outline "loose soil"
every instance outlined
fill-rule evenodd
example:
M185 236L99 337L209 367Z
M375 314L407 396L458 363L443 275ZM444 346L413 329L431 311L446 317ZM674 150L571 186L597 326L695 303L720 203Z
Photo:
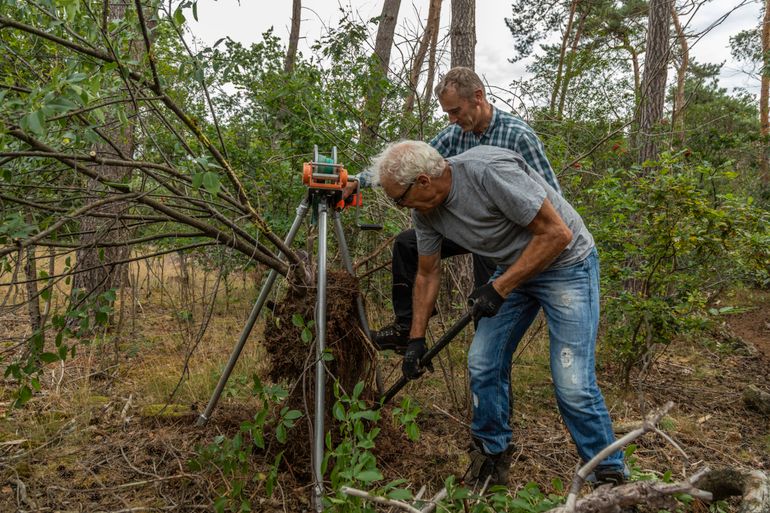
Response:
M22 410L9 411L6 397L0 422L0 511L211 511L214 499L228 488L219 472L193 472L188 465L198 450L220 435L234 436L242 422L252 418L256 406L252 400L223 401L205 428L193 426L204 401L152 415L125 399L127 393L118 386L120 374L85 374L89 391L85 397L53 393L54 380ZM725 326L713 339L679 340L660 354L647 374L633 377L630 390L618 386L617 369L600 362L598 375L616 426L622 429L640 420L649 411L671 399L677 404L661 427L686 452L686 458L661 437L651 434L639 440L631 462L635 467L660 475L670 470L676 480L704 465L749 467L770 472L770 419L743 406L740 394L750 384L770 393L770 294L758 291L745 312L725 316ZM416 489L426 484L429 494L439 489L447 476L463 472L466 462L468 409L450 398L440 365L433 374L407 387L402 394L412 396L420 406L420 441L410 442L393 417L391 406L384 409L375 453L386 480L402 478ZM541 331L517 359L514 440L518 448L511 471L510 486L513 491L534 480L546 491L553 491L552 479L570 480L578 458L555 407L545 353L546 342ZM267 451L253 453L248 488L255 511L303 511L309 508L310 491L306 451L300 451L282 465L277 489L272 498L264 498L264 478L274 455L284 447L269 438ZM284 335L267 326L264 336L271 355L286 356L288 346L270 346ZM397 376L400 358L387 354L378 356L382 371L393 380ZM368 349L359 354L341 346L334 354L363 362L357 371L366 374ZM348 324L330 330L332 342L355 331ZM309 440L310 427L302 418L293 435ZM278 327L294 326L277 307ZM292 369L307 369L307 347L300 358ZM352 314L350 296L335 307ZM224 358L230 348L226 344L213 358ZM282 343L298 344L299 337L294 333ZM745 351L741 340L754 346L758 352ZM70 383L67 393L76 394L78 383ZM67 363L72 366L85 365L81 358Z

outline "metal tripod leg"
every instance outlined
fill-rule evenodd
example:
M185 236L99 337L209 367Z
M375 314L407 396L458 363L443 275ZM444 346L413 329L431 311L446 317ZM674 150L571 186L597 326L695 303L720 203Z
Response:
M333 224L343 263L346 269L351 275L355 276L352 261L344 234L344 232L339 213L333 210L332 213ZM371 335L362 298L359 293L356 299L358 314L361 326L368 340L371 340ZM375 363L375 382L378 394L382 395L384 391L384 387L380 368Z
M316 369L313 466L314 474L314 485L313 502L315 509L319 513L323 511L323 481L322 464L324 452L324 431L325 367L323 356L325 348L326 328L326 291L327 277L326 268L327 246L327 205L325 201L320 201L318 208L318 263L316 316Z
M246 323L242 331L239 339L231 354L228 362L211 397L205 410L197 419L196 426L203 426L207 423L220 398L224 388L233 370L251 332L258 316L271 290L278 275L277 271L271 270ZM284 241L285 246L290 246L309 208L310 200L307 196L297 208L294 221ZM281 255L279 251L278 255L279 259Z

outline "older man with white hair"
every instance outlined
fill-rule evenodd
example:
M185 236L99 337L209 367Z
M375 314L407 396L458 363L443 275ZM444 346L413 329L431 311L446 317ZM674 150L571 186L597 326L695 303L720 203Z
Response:
M434 90L442 110L446 113L450 124L434 137L429 143L446 159L480 145L491 145L515 151L559 193L560 189L557 178L545 154L544 145L530 126L518 117L497 108L488 101L483 81L472 69L464 67L454 67L441 77ZM408 228L397 235L392 248L392 287L391 292L394 320L373 333L373 342L381 349L391 349L401 354L405 351L412 319L412 307L413 285L417 269L418 253L414 230ZM494 264L480 255L472 254L474 285L479 286L488 280L495 268ZM443 259L473 251L459 244L450 236L442 241L441 253ZM349 194L359 185L364 187L373 185L370 171L366 170L351 180L344 194Z
M513 353L541 307L549 325L551 371L558 408L582 459L586 462L615 440L610 418L596 381L594 352L599 318L599 279L598 258L592 236L573 207L516 152L492 146L478 146L446 160L428 144L417 141L404 141L388 146L375 160L376 179L396 205L411 208L419 255L413 300L413 317L402 369L407 378L420 376L419 360L426 351L425 332L439 290L441 241L446 236L474 253L493 260L498 267L489 282L472 291L474 318L479 322L467 357L473 405L471 463L463 481L506 485L512 452L509 413L510 372ZM626 478L622 453L618 451L602 462L595 472L596 481L620 483Z

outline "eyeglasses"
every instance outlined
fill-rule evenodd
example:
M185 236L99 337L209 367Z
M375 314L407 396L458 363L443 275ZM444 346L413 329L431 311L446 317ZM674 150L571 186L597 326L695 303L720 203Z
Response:
M407 186L403 193L397 198L392 198L392 200L398 207L402 206L402 203L411 189L415 182L411 181Z

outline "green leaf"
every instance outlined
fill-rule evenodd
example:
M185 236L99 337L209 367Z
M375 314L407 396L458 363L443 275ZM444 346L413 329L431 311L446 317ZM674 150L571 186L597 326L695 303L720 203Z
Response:
M360 380L354 387L352 398L352 399L356 399L360 396L363 391L364 387L364 383Z
M406 489L395 489L387 493L387 497L396 500L412 500L413 496L410 490Z
M375 469L369 469L371 470L366 470L356 474L355 478L365 483L368 483L377 480L383 479L383 477L379 470Z
M520 509L526 511L533 511L532 507L529 502L523 499L519 498L515 498L510 501L509 506Z
M38 110L28 114L21 119L21 127L31 131L36 135L41 136L45 135L45 119L42 110Z
M45 363L52 363L60 360L60 358L58 354L49 352L45 352L41 354L40 355L40 360L44 362Z
M313 337L312 331L307 327L304 327L301 333L301 339L305 344L310 343Z
M370 421L375 421L379 419L379 413L375 411L369 410L357 412L351 415L351 419L358 419L363 418Z
M221 185L219 175L215 173L211 172L205 172L203 178L203 187L213 196L217 196L220 190Z
M196 66L194 70L193 75L194 80L200 84L204 84L204 73L202 67L198 66Z
M333 414L336 419L342 422L345 418L345 412L344 408L340 402L336 402L333 407Z
M279 442L283 444L286 443L287 439L287 430L284 424L279 424L276 429L276 438Z
M81 82L89 77L86 73L78 72L74 72L76 73L71 74L66 80L68 83L73 84L79 82Z
M300 314L296 313L294 313L291 319L292 323L295 327L302 328L306 325L303 318Z
M291 410L286 413L285 418L288 420L295 420L301 417L302 417L302 412L298 410Z
M412 441L418 441L420 432L419 428L416 423L411 423L406 426L406 433L408 438Z
M48 111L52 114L59 114L64 113L77 108L77 105L73 102L65 98L60 96L46 103L46 107Z
M173 15L174 22L179 26L182 26L185 22L185 17L182 11L181 5L179 8L177 8Z
M198 21L197 6L197 1L194 1L192 5L192 10L193 16L196 22Z
M32 396L32 391L30 387L25 384L18 391L16 400L14 402L14 407L20 407L30 400Z
M192 177L192 184L193 188L198 189L202 186L204 177L204 173L194 173Z
M95 314L95 322L100 325L106 325L108 321L109 317L105 312L100 311L96 311Z

